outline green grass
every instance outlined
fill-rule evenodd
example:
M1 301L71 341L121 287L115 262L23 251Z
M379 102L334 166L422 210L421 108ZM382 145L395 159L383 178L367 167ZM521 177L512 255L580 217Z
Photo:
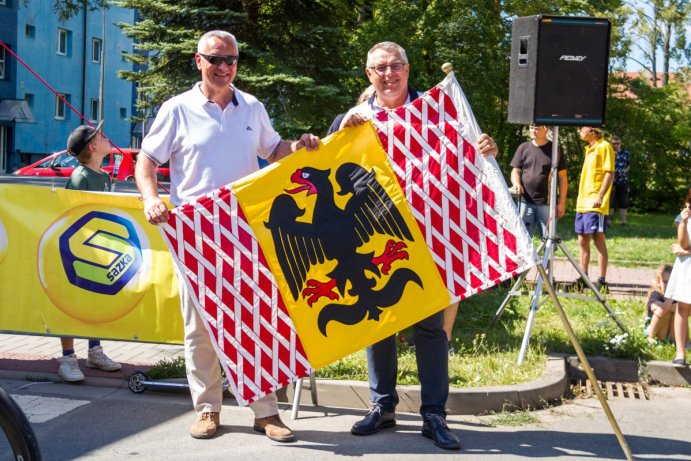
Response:
M491 417L484 422L490 427L505 426L517 427L534 424L539 424L540 420L527 410L521 410L517 411L504 411L496 413L490 413Z
M501 303L506 298L510 282L470 298L461 302L453 334L456 353L448 360L451 386L478 386L507 385L530 381L542 377L549 352L576 354L554 305L548 300L537 311L530 337L530 345L524 361L519 367L517 361L531 300L528 296L512 297L499 322L493 328L488 325ZM586 355L638 360L642 362L650 360L670 361L674 356L674 346L670 344L649 344L643 334L644 301L608 299L608 303L630 334L624 335L599 302L577 300L560 297L560 301ZM675 240L673 223L674 215L657 215L629 214L629 226L620 226L618 221L612 224L607 236L611 266L654 267L661 262L674 262L669 248ZM358 352L318 371L320 377L367 380L367 366L364 352ZM414 354L402 339L399 343L399 384L418 384ZM573 231L573 216L566 215L560 222L558 232L570 252L577 258L578 252L576 237ZM407 339L412 333L412 329L402 331L401 336Z
M154 380L177 378L183 378L186 376L185 363L184 357L179 356L171 359L162 359L150 368L147 372L149 379Z
M523 363L518 367L517 360L530 306L529 296L512 297L499 321L494 327L488 326L497 309L507 294L507 288L497 287L462 301L454 330L455 354L449 358L450 384L458 387L509 385L537 379L543 375L549 352L576 354L554 305L549 300L536 311L527 353ZM670 344L649 344L643 334L643 303L639 301L622 301L609 299L608 302L617 316L630 332L625 336L599 302L559 298L581 346L587 355L637 360L643 362L653 359L667 361L673 359L674 347ZM367 366L364 352L358 352L318 371L320 377L367 380ZM414 355L403 341L399 341L399 384L418 384ZM412 332L407 330L401 333L405 337Z
M610 225L606 235L610 265L625 267L655 267L661 263L671 263L675 260L670 249L671 245L676 242L676 230L673 224L675 215L657 215L629 213L627 218L629 226L620 226L618 218ZM561 238L567 249L574 257L578 259L578 248L577 237L574 231L574 215L566 215L558 221L557 234Z
M531 300L528 296L512 297L499 322L493 328L488 325L505 297L512 281L461 302L453 334L456 353L449 360L450 384L458 387L508 385L535 380L543 375L549 352L576 354L555 308L548 300L537 311L530 337L530 344L524 362L518 367L517 358L524 333ZM631 334L625 336L600 303L576 300L561 297L560 301L582 347L587 355L639 360L643 362L653 359L670 362L674 355L674 347L670 344L649 344L643 335L644 301L624 301L608 299L609 304ZM629 214L629 226L620 226L616 221L610 228L607 238L611 266L654 267L661 262L674 262L669 248L675 240L673 222L674 216ZM367 366L364 351L359 351L318 371L318 376L338 379L367 380ZM410 328L399 334L399 384L418 384L415 355L405 340L413 334ZM577 258L578 252L576 237L573 231L573 216L566 215L559 223L558 232L570 252ZM153 367L149 372L152 379L184 375L184 361L180 358L171 363L165 362Z

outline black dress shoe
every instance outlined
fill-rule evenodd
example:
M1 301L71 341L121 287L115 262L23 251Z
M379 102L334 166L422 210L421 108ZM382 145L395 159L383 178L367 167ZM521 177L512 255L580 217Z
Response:
M451 431L448 427L444 418L437 414L428 413L424 417L422 433L425 437L432 439L435 445L446 450L457 450L461 448L461 444L459 440Z
M374 406L369 412L367 416L353 425L350 432L355 435L369 435L374 434L385 428L394 427L396 424L395 413L385 411L379 406Z

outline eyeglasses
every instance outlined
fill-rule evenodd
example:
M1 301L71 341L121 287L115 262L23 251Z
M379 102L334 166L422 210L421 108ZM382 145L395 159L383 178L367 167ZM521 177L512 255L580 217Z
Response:
M233 65L238 61L238 56L236 55L217 56L213 55L208 55L201 53L197 53L201 56L211 64L217 66L224 62L229 66Z
M405 65L404 63L395 63L390 65L381 65L377 66L369 67L369 69L375 71L379 75L384 75L389 68L392 73L398 73L402 70Z

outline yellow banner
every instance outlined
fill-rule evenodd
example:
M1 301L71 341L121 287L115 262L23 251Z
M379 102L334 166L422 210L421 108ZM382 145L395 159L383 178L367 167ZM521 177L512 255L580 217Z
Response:
M271 174L254 175L234 183L233 190L262 248L310 362L317 369L335 360L391 335L447 306L451 300L449 295L372 125L368 123L358 128L340 131L327 139L320 149L307 155L290 156L271 166Z
M170 254L157 228L147 223L142 212L141 202L136 195L98 193L13 184L0 184L0 331L168 343L182 343L182 330L177 283Z

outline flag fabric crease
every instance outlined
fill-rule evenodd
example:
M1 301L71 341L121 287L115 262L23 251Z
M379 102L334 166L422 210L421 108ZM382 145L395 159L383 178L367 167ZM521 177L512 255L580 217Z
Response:
M162 232L177 265L181 281L188 286L213 342L239 405L245 405L300 378L329 363L399 331L461 299L473 295L534 266L535 251L508 192L508 188L494 160L481 157L475 144L480 132L468 104L452 73L446 79L411 103L394 111L381 111L371 123L339 131L328 138L316 152L298 152L269 167L173 210Z

